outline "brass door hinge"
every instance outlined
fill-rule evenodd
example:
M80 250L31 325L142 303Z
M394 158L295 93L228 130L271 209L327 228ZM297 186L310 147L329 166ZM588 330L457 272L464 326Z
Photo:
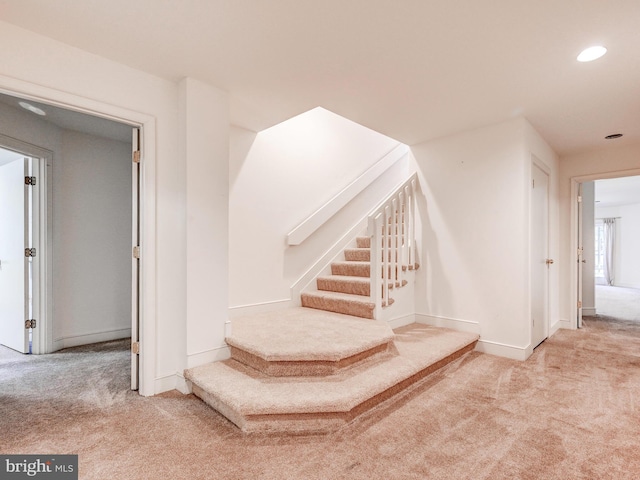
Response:
M131 347L131 353L134 354L139 354L140 352L140 343L138 342L132 342Z

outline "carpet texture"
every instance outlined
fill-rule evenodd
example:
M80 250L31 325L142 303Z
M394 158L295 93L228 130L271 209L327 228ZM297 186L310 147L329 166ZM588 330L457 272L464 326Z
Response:
M305 479L408 479L640 479L640 328L635 324L587 318L581 331L560 331L543 343L525 363L473 352L418 382L397 401L379 406L333 434L312 436L246 435L194 396L172 392L146 399L128 390L129 355L126 342L115 342L43 356L25 356L8 352L0 354L0 452L5 453L78 453L81 479Z
M627 320L640 322L640 289L612 286L596 285L596 292L595 296L596 306L596 313L600 316L612 317L621 320Z

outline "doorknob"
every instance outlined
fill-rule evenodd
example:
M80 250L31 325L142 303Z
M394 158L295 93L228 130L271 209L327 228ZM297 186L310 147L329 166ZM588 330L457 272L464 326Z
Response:
M546 259L546 264L549 265L553 264L554 262L554 260L552 259Z

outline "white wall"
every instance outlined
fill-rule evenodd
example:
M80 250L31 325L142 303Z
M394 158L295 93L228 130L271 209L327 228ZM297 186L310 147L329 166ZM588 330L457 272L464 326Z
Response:
M62 130L62 150L53 161L53 258L54 340L59 348L131 336L131 144L70 131Z
M557 230L553 222L557 221L556 182L557 161L554 153L523 118L451 136L411 147L419 167L424 197L422 218L423 226L423 268L419 271L420 283L416 285L416 312L423 321L457 328L477 331L481 336L482 349L493 353L523 359L530 353L529 263L529 206L532 154L539 159L550 173L550 253L556 249ZM550 299L552 306L558 300Z
M572 193L572 179L579 181L587 181L640 173L640 144L618 147L614 143L611 147L560 157L560 241L561 255L559 292L561 292L560 301L560 317L564 327L576 328L576 275L575 270L577 239L575 209Z
M600 207L596 206L595 213L596 218L616 218L616 237L614 255L614 285L618 286L634 288L640 288L640 251L638 247L640 244L640 204L632 204L608 207Z
M330 247L408 175L408 162L401 168L391 168L390 173L373 184L300 245L290 247L286 243L286 235L305 219L396 146L398 142L323 109L315 109L256 134L234 126L231 130L231 141L229 215L229 304L233 308L291 299L291 287Z

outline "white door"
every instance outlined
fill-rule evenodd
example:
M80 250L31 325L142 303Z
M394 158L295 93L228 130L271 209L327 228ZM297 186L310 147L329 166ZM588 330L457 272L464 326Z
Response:
M30 308L29 301L29 260L25 255L29 232L29 206L28 201L29 187L25 183L25 178L28 174L29 160L20 158L0 167L0 343L21 353L29 353L29 329L25 328L25 320L29 319Z
M583 185L581 182L578 186L577 209L578 248L577 249L577 328L582 328L583 322L582 300L583 296L583 266L584 260L583 255L584 251L583 242Z
M549 180L548 175L537 166L532 164L531 228L531 319L532 323L531 332L532 345L535 347L547 338L548 333L548 302L549 270L552 260L548 258L548 188Z
M141 132L139 128L134 128L132 134L132 249L134 253L132 257L132 314L131 319L132 323L131 334L131 390L139 390L140 350L140 307L139 303L140 287L140 248L141 244L140 223L140 198L141 186L140 182L141 178L140 172L141 152L140 146L141 142Z

